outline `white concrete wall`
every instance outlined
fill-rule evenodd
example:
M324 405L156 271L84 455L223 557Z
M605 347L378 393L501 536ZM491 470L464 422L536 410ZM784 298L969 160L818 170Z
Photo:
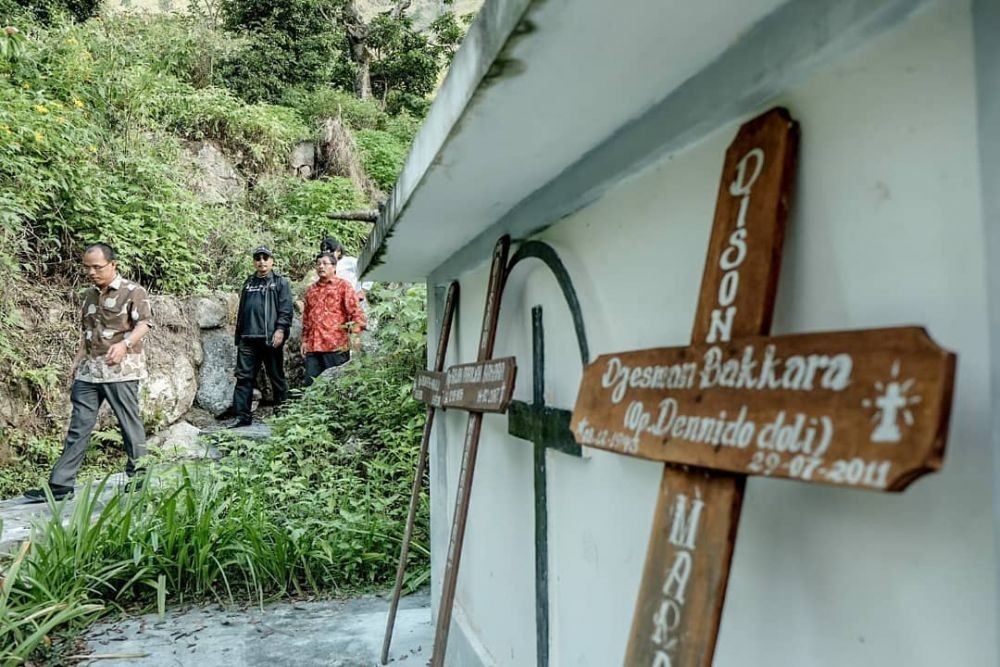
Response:
M896 495L750 478L715 663L719 667L997 665L997 557L994 550L993 471L989 409L989 352L971 25L967 3L944 1L855 53L835 57L804 82L773 101L788 107L802 127L799 181L787 236L773 333L921 324L938 343L959 353L955 403L944 469ZM559 249L581 296L592 353L688 343L725 149L738 128L722 128L696 145L623 184L599 202L552 227L540 237ZM592 451L583 461L549 453L552 665L605 665L621 664L646 547L661 465ZM506 436L506 417L492 416L484 426L458 593L460 632L475 638L483 662L504 665L533 665L535 653L531 445ZM530 401L530 306L545 306L550 405L572 408L581 367L566 307L546 270L520 266L505 294L496 355L517 354L519 362L518 397ZM434 459L435 581L440 582L466 417L452 412L441 421ZM452 361L475 359L486 277L483 267L462 277L461 311ZM453 636L449 664L470 664L469 644Z

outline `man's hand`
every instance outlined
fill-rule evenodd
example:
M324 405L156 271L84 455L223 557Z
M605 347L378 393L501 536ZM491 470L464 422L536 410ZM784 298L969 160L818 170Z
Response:
M127 347L123 341L114 344L110 346L105 356L105 360L108 365L111 366L118 364L124 357L127 352Z
M285 337L284 332L279 329L274 332L272 340L272 347L277 348L281 346L284 341Z
M76 375L80 362L79 360L74 360L71 364L68 374L67 379L67 386L71 387L75 381Z

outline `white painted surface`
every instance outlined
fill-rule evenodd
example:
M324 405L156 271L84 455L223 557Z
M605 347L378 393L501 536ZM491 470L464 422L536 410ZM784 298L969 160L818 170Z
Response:
M959 353L955 403L944 469L897 496L752 477L748 486L716 659L716 667L997 665L997 612L989 409L989 357L970 21L967 3L944 1L851 55L836 57L805 82L777 98L802 125L799 182L786 239L774 333L924 324L938 343ZM724 153L737 128L730 125L629 181L596 203L550 228L540 237L556 246L572 275L583 306L592 353L688 343ZM620 665L645 554L661 465L592 451L583 461L549 453L552 665ZM506 418L491 415L485 421L458 592L464 623L496 665L533 665L535 650L531 446L506 435ZM553 280L540 265L520 266L506 289L496 355L517 354L519 362L517 397L530 400L530 307L538 302L546 308L548 403L568 409L574 402L581 369L568 314ZM448 498L434 497L435 577L439 581L466 417L453 411L444 418L446 450L438 450L438 482L448 480ZM464 275L455 360L473 360L482 316L485 267Z

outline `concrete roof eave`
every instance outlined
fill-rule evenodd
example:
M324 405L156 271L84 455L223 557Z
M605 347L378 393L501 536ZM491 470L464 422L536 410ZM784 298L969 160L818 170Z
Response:
M416 139L391 196L361 254L361 269L372 280L447 280L486 260L498 235L530 236L600 197L606 190L667 154L685 148L718 127L753 113L813 67L902 21L927 0L700 0L632 0L622 3L563 0L487 0L461 47Z

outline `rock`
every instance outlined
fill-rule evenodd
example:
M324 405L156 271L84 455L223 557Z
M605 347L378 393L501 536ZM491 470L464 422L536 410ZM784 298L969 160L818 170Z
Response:
M229 310L227 302L222 298L214 297L198 297L194 301L195 318L200 329L212 329L221 327L225 325L229 318Z
M164 431L155 435L147 441L147 447L152 451L157 450L170 460L187 459L218 458L219 454L215 447L200 440L201 430L195 426L185 421L180 421Z
M165 296L151 296L155 326L144 340L149 376L141 385L140 406L144 421L159 427L174 423L192 406L197 390L198 374L197 369L202 359L199 331L188 304L178 298Z
M344 373L348 373L353 372L355 364L353 363L354 356L358 353L352 353L352 358L346 363L339 366L328 368L321 372L317 379L326 379L328 380L336 377Z
M203 351L203 360L198 376L198 386L196 399L198 406L217 416L229 409L231 405L235 383L234 377L236 358L233 329L226 327L216 329L211 329L202 332L201 346Z
M192 141L185 143L185 152L192 171L190 184L192 189L201 201L208 203L227 203L241 198L245 191L245 183L229 161L213 141Z
M316 147L313 142L306 141L302 141L295 146L289 158L289 165L293 174L303 179L307 179L311 178L315 170L315 159Z

